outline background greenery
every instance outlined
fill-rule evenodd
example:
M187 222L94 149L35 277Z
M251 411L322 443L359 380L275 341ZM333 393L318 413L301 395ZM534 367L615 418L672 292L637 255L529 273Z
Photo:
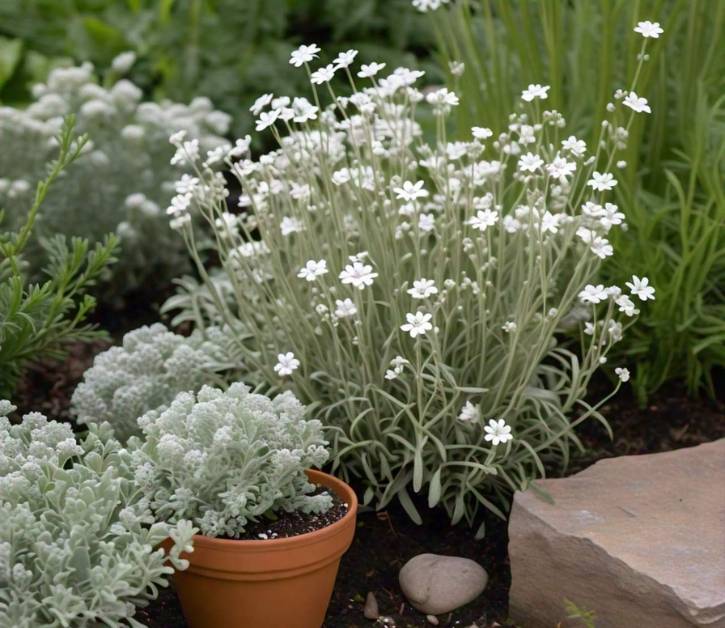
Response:
M472 125L501 127L512 103L529 82L551 84L548 105L562 110L577 129L596 129L614 89L631 78L641 37L631 30L639 19L659 21L666 32L655 44L639 85L652 106L653 115L637 117L625 155L626 167L619 171L618 203L627 216L629 230L618 237L612 274L604 279L619 283L635 269L657 287L657 301L645 312L621 348L634 374L634 386L641 401L668 381L683 379L692 393L714 393L714 370L725 365L725 196L721 185L725 175L725 50L719 40L725 21L725 1L705 0L458 0L437 11L421 15L405 0L4 0L0 5L0 102L22 105L28 98L28 84L43 78L54 65L91 60L103 76L116 53L132 49L139 57L129 76L151 97L187 101L198 94L210 97L216 107L234 115L233 134L248 132L252 122L247 108L257 95L271 91L277 95L307 93L306 77L287 64L290 50L301 42L317 42L328 57L349 46L361 50L360 59L423 67L432 83L446 80L448 61L461 59L467 66L462 78L447 77L462 97L457 130L464 137Z
M101 70L109 67L114 55L132 49L139 58L129 77L153 97L186 102L198 94L208 96L216 107L235 116L234 134L246 133L252 126L247 109L261 92L294 95L308 90L305 73L295 72L288 62L291 48L303 42L318 42L329 57L346 48L358 48L363 58L397 64L417 65L415 52L421 52L424 60L433 41L424 16L417 14L406 0L207 0L4 0L0 5L0 57L0 99L20 101L27 97L26 85L28 77L36 79L67 57L77 62L91 61Z

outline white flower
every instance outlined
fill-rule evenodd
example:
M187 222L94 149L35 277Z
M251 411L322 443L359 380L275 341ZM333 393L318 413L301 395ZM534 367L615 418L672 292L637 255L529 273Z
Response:
M317 114L318 108L310 103L305 97L295 97L292 103L292 109L294 114L293 121L301 124L311 120L317 119Z
M616 298L615 302L619 307L619 311L630 317L631 317L637 314L637 310L633 302L628 295L622 295Z
M430 104L436 107L442 107L447 108L453 106L457 106L459 103L459 99L457 95L446 88L442 88L427 94L426 97L426 101Z
M419 311L415 313L407 313L406 316L407 323L401 325L400 329L405 332L408 332L412 338L414 338L420 335L425 335L427 331L431 331L433 327L430 321L432 318L432 314Z
M179 130L171 135L169 138L169 142L173 145L180 146L187 134L186 130Z
M175 154L170 161L170 165L176 165L193 164L199 157L199 142L196 138L191 140L185 141L178 146Z
M642 97L638 97L635 92L631 91L623 100L623 104L638 113L646 112L647 113L651 113L651 109L646 98Z
M450 71L452 75L458 77L462 76L465 71L465 63L461 61L450 61L448 65Z
M537 98L542 100L547 99L548 95L549 86L543 86L539 84L529 84L528 88L522 92L521 97L525 102L530 102Z
M630 290L632 294L638 296L640 300L644 301L651 300L655 300L655 288L649 285L649 279L646 277L640 278L633 274L631 282L626 282L626 285Z
M439 292L433 280L422 278L413 282L413 287L407 290L407 293L415 299L424 299Z
M390 365L393 368L386 370L385 379L390 380L396 379L404 370L404 366L410 362L401 356L397 356L392 359Z
M381 70L385 67L386 63L379 63L373 62L369 64L362 64L359 72L358 70L357 76L361 78L369 78L373 77Z
M557 156L551 163L546 166L547 171L551 177L559 179L573 175L576 169L576 163L568 161L564 157Z
M396 194L397 199L401 199L407 202L414 201L419 198L428 197L428 190L423 189L424 181L417 181L415 184L410 181L405 181L401 187L397 187L393 190Z
M334 63L337 69L349 67L351 65L358 53L358 51L353 49L348 50L338 54L334 61Z
M657 39L664 32L659 23L657 22L652 22L648 20L643 21L639 21L637 25L633 30L639 34L646 38L653 38Z
M256 99L253 105L248 109L254 116L258 116L270 103L274 97L272 93L266 93Z
M361 290L373 284L373 280L379 275L373 271L373 266L356 261L351 264L346 265L344 270L338 275L343 284L350 284Z
M315 281L319 277L328 273L326 261L324 259L319 261L311 260L307 261L305 267L299 270L297 276L305 279L309 282Z
M463 422L476 422L480 420L480 412L479 407L468 401L463 405L457 419Z
M171 203L166 212L168 215L177 216L186 212L190 205L193 196L189 193L184 194L178 194L171 199Z
M502 328L501 328L504 332L509 333L515 332L517 328L517 324L513 321L506 321L502 326Z
M289 63L295 67L299 67L306 63L308 63L318 56L320 49L316 44L312 44L308 45L302 45L291 53L290 59Z
M215 220L215 225L218 230L222 232L222 237L227 237L229 232L235 233L239 217L226 211L221 213L220 217Z
M291 375L298 368L300 364L299 360L295 358L294 353L290 352L283 354L281 353L277 355L278 362L274 367L274 371L278 373L281 376Z
M426 233L432 231L435 227L435 216L431 213L426 214L422 214L419 218L419 222L418 224L419 230Z
M479 127L475 126L471 128L472 134L475 139L480 140L485 140L492 137L493 133L491 129L484 127Z
M325 83L331 81L334 76L336 68L331 63L325 66L320 68L311 74L310 77L311 82L315 84L320 84Z
M569 136L567 139L562 141L562 148L568 151L577 157L582 157L586 151L586 143L582 140L579 139L574 136Z
M590 249L595 255L601 259L604 259L612 255L613 255L613 248L607 239L600 237L594 237L590 244Z
M518 164L518 169L521 171L530 172L534 172L542 166L544 162L539 156L530 152L525 154L519 159Z
M301 221L293 217L288 217L286 216L282 218L280 225L280 229L283 236L287 236L293 233L298 232L304 231L304 226Z
M402 371L404 365L409 364L409 361L401 356L398 355L390 361L391 366L398 371Z
M268 112L262 111L256 123L256 131L261 131L265 129L274 124L280 115L280 110L272 110Z
M336 299L335 302L336 308L334 314L339 318L347 318L355 316L357 312L357 308L353 302L350 298L345 298L344 300Z
M595 286L589 283L578 295L579 299L584 303L598 304L608 298L608 294L602 283Z
M621 323L617 321L610 319L608 323L607 331L610 337L613 342L618 342L622 339L623 335L623 327Z
M501 443L505 443L513 439L511 432L511 427L507 425L503 419L496 420L492 418L484 428L485 433L484 440L491 442L495 446Z
M592 178L587 183L587 185L598 191L608 191L613 189L618 184L611 173L600 173L596 171L592 173Z
M628 369L622 367L615 368L615 374L616 374L622 383L627 382L630 378L630 373Z
M585 334L591 336L593 336L595 332L595 325L591 322L585 322L584 333Z
M386 380L392 380L397 379L399 373L392 369L387 369L384 376Z
M496 224L499 220L499 216L497 212L489 209L479 210L476 215L466 222L475 229L485 233L487 228Z
M412 6L421 12L434 11L438 9L441 6L447 3L450 0L412 0Z
M558 231L558 227L560 218L560 214L553 214L547 210L542 217L541 222L541 229L542 233L549 233L556 234Z

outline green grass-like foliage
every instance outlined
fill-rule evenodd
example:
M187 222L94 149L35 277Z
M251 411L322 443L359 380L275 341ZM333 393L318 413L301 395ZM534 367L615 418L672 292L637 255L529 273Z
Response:
M691 393L706 390L713 394L712 368L725 365L725 197L721 189L725 173L725 55L722 51L722 33L725 26L725 3L706 0L578 0L570 3L557 0L461 0L429 13L430 23L436 34L441 62L463 61L466 69L460 77L451 76L451 84L463 94L457 128L464 137L471 124L486 125L504 124L511 105L530 82L549 84L551 106L566 111L574 129L587 134L592 142L615 89L630 82L638 68L634 56L641 42L633 27L639 20L659 20L665 32L648 51L649 58L638 78L638 94L649 98L653 114L638 118L629 130L629 144L619 157L625 164L618 172L617 198L627 217L630 230L615 237L618 257L605 272L605 278L618 283L629 275L634 265L658 284L657 304L643 313L642 322L618 350L634 361L633 380L640 402L669 380L685 380Z
M23 253L33 233L36 219L50 188L65 169L78 158L87 141L86 135L74 139L73 130L74 118L68 117L57 137L58 158L50 164L47 177L37 184L33 201L17 231L4 231L0 233L0 396L9 396L20 374L31 362L47 358L61 358L64 354L64 347L70 342L92 339L103 335L84 321L95 305L95 299L88 293L104 270L113 262L117 246L116 237L109 236L91 248L86 240L74 237L69 243L61 236L54 237L47 244L49 260L45 272L48 278L41 283L31 283L26 276Z
M500 135L479 127L467 142L448 142L446 118L458 99L444 88L425 95L412 86L419 74L401 68L384 77L356 79L345 56L337 65L311 73L316 104L326 91L333 102L323 110L304 99L257 102L258 129L271 128L281 147L255 161L236 153L228 161L244 192L239 202L250 213L239 217L228 212L223 178L201 160L189 154L190 177L173 221L188 245L207 290L202 316L212 299L218 320L248 332L253 340L240 339L248 366L275 387L290 386L327 423L334 453L344 475L356 475L368 486L363 500L382 508L395 497L419 521L410 492L427 494L429 506L444 505L454 522L465 518L471 525L482 508L502 514L490 494L505 502L510 491L528 487L548 463L565 462L578 441L572 428L597 412L584 401L589 380L637 311L629 296L616 286L596 285L601 260L613 254L608 238L624 218L598 181L613 177L592 170L611 168L636 114L619 102L591 155L582 141L568 136L562 114L546 109L545 93L520 103ZM203 266L196 244L198 215L213 229L226 287ZM328 78L335 71L359 85L350 99L337 97ZM426 141L414 115L420 110L433 114L437 129L435 141ZM307 70L315 51L303 48L292 54ZM183 154L183 137L174 138Z
M196 394L180 393L169 406L149 412L139 419L143 439L132 438L130 444L136 480L156 517L172 523L189 518L205 536L238 538L247 524L284 511L324 512L332 505L331 495L324 493L310 495L316 488L307 479L305 469L323 465L328 457L320 421L303 419L304 408L291 392L286 392L271 399L261 394L254 394L242 383L233 383L227 391L205 386Z
M83 380L74 391L71 410L80 424L90 424L106 422L112 425L115 437L124 442L132 435L141 433L136 420L147 412L169 404L180 391L197 392L204 384L223 385L225 380L221 373L240 372L241 362L235 355L234 343L222 329L211 327L203 335L198 331L188 338L171 332L164 325L158 323L125 333L121 346L112 348L96 356L92 367L84 373Z
M27 628L46 626L143 626L133 619L136 608L155 598L175 568L184 569L188 563L179 556L181 551L189 551L193 528L187 521L174 526L154 521L134 484L130 464L130 454L109 436L108 426L93 430L78 443L69 425L50 421L37 412L26 415L20 424L12 425L6 416L15 409L8 401L0 400L0 582L0 625ZM170 536L174 545L168 556L157 546Z

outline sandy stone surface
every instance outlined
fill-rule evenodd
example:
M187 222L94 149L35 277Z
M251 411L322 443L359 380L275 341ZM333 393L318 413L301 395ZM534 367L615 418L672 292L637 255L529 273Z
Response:
M516 493L509 526L511 571L510 612L513 619L528 628L549 628L565 618L564 599L572 600L579 608L596 612L596 627L677 628L691 626L725 628L725 438L712 443L665 453L605 459L569 478L547 480L537 483L555 500L552 505L531 491Z

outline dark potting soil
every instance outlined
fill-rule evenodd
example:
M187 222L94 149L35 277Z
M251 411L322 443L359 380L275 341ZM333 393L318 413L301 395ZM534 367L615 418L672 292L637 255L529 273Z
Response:
M267 519L248 524L243 535L238 540L267 540L292 537L322 529L340 520L348 511L348 505L339 499L336 495L332 494L332 506L328 511L318 514L313 513L307 514L300 511L276 513L277 519L273 520ZM325 489L314 491L315 495L327 493Z

